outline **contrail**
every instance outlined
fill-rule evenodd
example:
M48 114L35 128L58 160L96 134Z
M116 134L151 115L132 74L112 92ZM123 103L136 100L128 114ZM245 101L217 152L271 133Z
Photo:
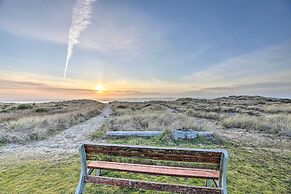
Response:
M92 3L96 0L77 0L74 6L73 11L72 19L72 23L69 30L68 43L67 55L64 73L64 78L65 80L66 76L68 65L69 62L73 52L74 45L79 43L78 39L82 31L85 30L90 22L91 15L92 9Z

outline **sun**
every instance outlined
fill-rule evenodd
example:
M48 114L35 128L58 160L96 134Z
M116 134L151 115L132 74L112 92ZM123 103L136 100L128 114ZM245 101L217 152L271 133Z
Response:
M97 93L101 93L105 91L105 88L103 84L100 84L96 85L95 89Z

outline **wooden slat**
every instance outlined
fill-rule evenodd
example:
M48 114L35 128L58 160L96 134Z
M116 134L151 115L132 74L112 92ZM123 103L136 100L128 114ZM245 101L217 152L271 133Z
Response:
M220 169L220 165L219 163L215 163L195 162L196 163L191 162L179 161L180 162L175 161L165 160L156 160L143 158L127 157L116 156L116 157L109 156L109 155L100 154L98 155L87 155L87 160L96 161L103 161L114 162L125 163L140 164L153 165L170 166L179 167L192 168L209 169L214 170L218 170Z
M87 157L89 159L96 154L106 154L111 156L134 157L151 159L162 160L180 161L191 162L219 163L221 158L222 152L216 151L212 151L198 150L190 149L168 148L146 147L132 146L110 145L96 144L98 145L88 145L84 145Z
M121 156L122 153L124 157L131 157L148 159L161 160L177 161L188 162L196 162L207 163L220 164L220 158L218 157L211 157L213 158L208 157L204 157L194 156L190 157L181 155L165 155L163 156L159 154L159 155L152 153L148 154L142 154L144 155L132 153L126 152L115 152L109 151L111 152L103 153L112 156ZM97 156L93 154L86 154L87 159L90 160L95 158Z
M93 161L87 165L89 168L100 169L116 170L120 171L133 172L149 174L156 175L179 176L182 177L203 178L208 179L218 179L219 177L219 171L215 170L202 169L188 168L175 167L163 166L147 165L139 164L121 163L115 162L97 161Z
M90 183L108 185L115 186L126 187L134 189L141 189L150 190L165 191L174 193L187 194L221 194L223 189L217 188L198 187L185 185L175 184L170 184L162 183L150 182L134 180L107 177L99 176L93 176L87 175L89 176L85 176L85 182Z

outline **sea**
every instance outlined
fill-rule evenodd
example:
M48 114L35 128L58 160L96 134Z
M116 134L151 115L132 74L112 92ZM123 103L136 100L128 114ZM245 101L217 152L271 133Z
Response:
M115 101L126 102L137 102L156 101L160 100L165 101L169 101L178 99L178 97L152 97L150 98L111 98L93 99L89 99L91 100L95 100L103 103L107 103ZM22 103L20 104L29 103L43 103L60 101L73 100L79 100L77 99L37 99L19 100L14 100L4 99L0 99L0 103Z

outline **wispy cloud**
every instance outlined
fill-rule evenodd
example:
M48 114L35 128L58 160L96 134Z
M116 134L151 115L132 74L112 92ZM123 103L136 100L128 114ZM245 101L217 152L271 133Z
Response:
M14 101L47 100L62 100L75 98L78 96L77 98L96 98L95 91L94 90L78 88L65 88L60 86L34 82L28 81L19 81L0 79L1 84L0 87L0 101Z
M233 84L239 84L255 82L261 82L267 79L275 79L275 77L279 81L289 81L289 78L285 76L275 76L277 75L284 75L286 71L291 71L291 66L290 68L291 60L291 40L281 45L273 46L235 57L229 59L221 63L212 65L208 67L203 70L184 76L183 79L194 84L198 84L202 86L207 87L210 85L215 86L223 86Z
M79 80L69 79L64 83L60 84L62 78L24 73L20 73L8 71L0 71L0 95L0 101L4 99L18 99L16 98L25 99L23 98L31 99L36 96L39 99L54 99L58 98L62 99L75 98L87 98L94 99L112 97L112 98L119 97L145 97L160 96L167 95L165 92L165 88L156 83L151 81L147 82L143 82L137 81L133 82L124 80L103 83L106 90L102 93L96 93L95 87L100 82L91 82ZM173 91L177 89L177 86L168 85L167 88L171 88Z
M90 19L92 10L92 3L96 0L77 0L73 10L72 23L70 27L68 39L68 45L66 61L64 73L64 79L66 76L69 61L73 53L73 51L74 45L79 43L79 39L81 32L85 30L90 23Z
M0 89L13 89L30 88L40 87L44 88L45 87L46 89L47 85L46 84L42 84L33 82L23 81L16 81L10 80L0 79L1 85L0 84Z
M102 99L105 98L125 98L148 97L158 97L164 95L163 93L138 90L113 90L105 91L102 93L97 93L95 89L88 89L73 87L72 86L68 87L63 87L59 85L51 85L47 84L28 81L16 81L12 80L0 79L1 84L0 89L1 96L0 97L0 102L4 100L5 101L10 101L29 100L27 101L34 100L58 100L63 99L61 100L76 98Z

